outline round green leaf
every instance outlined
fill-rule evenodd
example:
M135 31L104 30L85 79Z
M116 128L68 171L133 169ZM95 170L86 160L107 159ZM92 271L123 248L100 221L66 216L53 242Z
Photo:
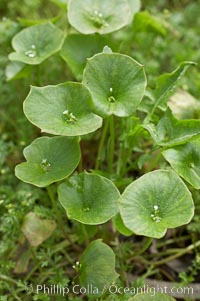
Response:
M69 179L68 183L64 183L59 186L58 191L59 201L66 211L69 218L74 219L82 223L92 225L105 223L107 221L118 212L117 201L120 196L119 192L113 183L108 179L101 176L84 172L78 175L73 176Z
M31 87L30 93L25 100L24 105L24 112L29 121L40 128L44 132L56 135L75 136L87 134L96 130L102 126L102 118L92 113L93 107L91 96L89 92L83 84L69 82L54 86L38 87Z
M194 206L190 191L189 191L184 183L175 172L168 170L158 170L146 174L135 181L128 186L123 193L119 202L120 213L125 226L136 234L156 238L160 238L164 236L168 228L174 228L189 223L194 213Z
M70 0L68 7L68 18L71 25L80 32L84 34L89 34L97 32L101 34L106 34L117 30L127 25L131 20L131 8L127 0L83 0L85 1L79 0Z
M175 171L195 188L200 190L200 151L199 153L200 147L200 140L198 139L191 142L189 142L183 145L177 146L173 148L166 150L162 153L164 157L170 164Z
M21 180L39 187L45 187L49 185L54 182L59 181L63 179L69 175L74 171L78 164L80 159L80 150L78 140L77 138L61 137L55 137L51 138L47 137L42 137L33 141L29 146L24 149L24 156L27 161L16 166L15 171L16 176Z
M169 295L160 293L155 293L154 289L152 292L153 293L143 294L138 294L132 298L127 301L151 301L149 300L158 301L176 301L176 299L175 299ZM155 289L156 291L156 288Z
M83 71L85 67L87 58L91 57L92 56L97 53L102 52L103 48L107 45L111 44L110 40L106 37L95 34L96 35L89 35L73 34L66 37L64 44L60 53L61 57L65 60L78 80L82 80L82 77Z
M17 61L22 62L28 64L35 65L39 64L52 55L61 49L62 45L64 41L64 33L52 24L47 22L46 24L42 24L29 27L24 29L15 36L12 41L12 45L15 51L8 56L11 61Z
M116 53L102 53L94 56L88 60L83 77L83 82L89 89L92 95L95 106L95 109L98 114L104 117L113 114L117 116L128 116L132 115L139 105L144 94L146 85L146 78L143 66L141 65L130 57Z
M111 248L105 244L100 240L96 240L91 243L84 252L81 258L80 263L81 268L80 269L80 282L83 287L87 288L89 285L93 287L93 295L99 295L105 292L104 288L107 287L117 279L118 275L115 270L115 255Z

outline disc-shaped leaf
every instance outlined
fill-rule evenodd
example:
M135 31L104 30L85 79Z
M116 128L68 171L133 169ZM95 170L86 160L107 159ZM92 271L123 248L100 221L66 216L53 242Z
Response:
M101 34L106 34L117 30L123 27L128 24L131 20L131 8L127 0L109 0L111 1L103 0L70 0L68 7L68 18L71 25L80 32L84 34L89 34L97 32Z
M73 34L66 37L64 44L60 53L61 57L65 60L78 80L82 80L82 77L83 71L85 67L87 58L91 57L97 53L102 52L104 47L108 45L112 47L110 40L107 38L96 34L94 35L89 35Z
M65 209L69 218L74 219L82 223L92 225L105 223L107 221L118 212L117 201L119 199L120 195L117 189L113 183L108 179L101 176L84 172L78 175L71 177L68 181L68 183L64 183L59 186L58 190L59 200L62 205Z
M52 55L61 49L62 45L64 41L64 33L52 24L47 22L46 24L41 24L32 26L24 29L20 32L16 34L12 41L12 45L15 51L9 55L9 59L13 61L17 61L33 65L39 64Z
M94 56L88 60L85 71L84 70L83 80L84 84L88 87L92 95L95 106L95 109L98 114L104 117L113 114L119 116L129 116L136 110L140 103L145 91L146 83L146 78L143 66L128 56L115 53L102 53Z
M170 164L175 171L188 182L197 189L200 189L200 140L198 139L187 143L183 145L177 146L173 148L163 151L163 155L165 158Z
M80 273L80 282L83 287L87 288L89 285L93 287L93 294L96 295L106 292L106 288L118 278L118 275L115 270L115 255L111 248L100 240L96 240L91 243L84 252L81 258L80 262L81 266Z
M155 293L156 289L156 287L154 291L154 288L150 288L150 289L152 292L146 294L140 293L142 294L138 294L132 298L127 301L151 301L149 300L158 301L176 301L176 299L175 299L169 295L160 293Z
M40 219L34 212L30 212L25 216L22 227L22 231L31 245L35 247L39 245L44 241L49 238L54 231L56 227L56 223L52 220L48 220Z
M126 227L133 231L135 234L147 236L149 237L160 238L165 235L167 228L174 228L189 223L194 213L194 206L191 194L184 183L174 171L157 170L146 174L135 181L128 186L123 193L119 202L119 206L122 219Z
M63 179L72 173L77 166L79 162L80 158L80 150L78 140L77 138L59 137L42 137L33 141L29 146L24 149L24 156L27 161L16 166L15 171L16 176L21 180L39 187L45 187L49 185L54 182L59 181Z
M182 144L192 139L197 138L200 134L200 120L191 119L187 120L188 119L182 120L178 120L174 118L169 108L163 118L158 122L157 127L153 124L148 124L144 126L149 132L157 144L163 146L168 146L166 147Z
M40 128L44 132L57 135L74 136L83 135L92 132L101 127L102 123L102 118L92 113L93 109L93 106L90 93L84 85L77 83L68 82L54 86L38 87L31 87L30 93L25 100L24 105L24 112L29 121Z

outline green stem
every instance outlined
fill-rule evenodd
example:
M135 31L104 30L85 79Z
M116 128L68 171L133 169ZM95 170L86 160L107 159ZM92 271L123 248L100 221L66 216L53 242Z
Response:
M123 150L122 143L120 143L119 149L119 153L117 165L117 169L116 172L119 177L121 169L122 163L122 156Z
M162 95L161 97L157 99L151 111L150 110L143 122L143 124L148 124L149 122L149 120L150 122L155 111L159 105L162 98Z
M10 291L11 295L15 298L15 300L21 301L21 297L20 299L16 294L16 292L12 289L10 287Z
M61 242L56 244L53 249L51 253L52 255L58 252L59 252L70 245L68 240L66 238L65 240Z
M114 117L112 114L109 119L110 123L110 144L108 156L108 169L111 174L113 171L114 154L115 148L115 132L114 121Z
M150 263L153 264L153 266L157 266L162 265L173 260L178 258L188 253L194 249L198 247L200 247L200 241L197 242L191 245L184 249L181 249L181 251L177 253L166 258L156 262Z
M86 245L88 246L89 244L90 243L88 234L86 230L85 224L81 224L83 233L85 238Z
M146 172L149 172L153 170L157 165L162 155L161 150L162 149L159 149L157 154L155 156L151 161L148 166L146 170Z
M127 166L128 160L129 160L132 153L132 149L129 149L123 148L121 152L121 164L120 168L118 172L118 176L119 174L122 178L127 172Z
M75 250L80 252L80 250L79 246L74 243L69 236L66 231L63 223L61 213L60 215L59 209L57 205L57 203L55 199L53 191L50 185L49 187L48 185L47 190L48 194L50 199L52 203L53 208L56 215L56 217L59 227L62 231L64 235L69 242L70 244Z
M190 235L186 235L181 237L169 239L166 241L157 242L156 247L157 248L162 248L162 247L167 245L172 244L183 241L187 240L191 238Z
M137 137L141 135L141 133L143 130L144 129L139 126L136 126L133 131L133 132L128 140L129 148L125 147L125 142L123 141L120 146L118 162L117 169L117 175L120 175L122 178L127 172L128 171L132 169L132 167L137 163L135 162L134 161L133 166L127 168L127 165L130 159L133 152L133 149L136 144L137 140ZM130 130L130 126L127 122L125 131L128 133ZM122 128L124 127L122 123Z
M126 270L124 260L124 255L122 250L121 247L118 236L116 239L117 245L119 252L120 268L120 276L121 276L120 278L123 284L127 286L128 284L126 280L126 275L125 277L126 273L125 275Z
M149 247L151 244L153 240L154 239L150 237L146 237L145 241L142 248L141 249L141 250L134 254L134 256L138 256L145 252Z
M40 273L42 273L41 264L40 260L37 258L37 255L34 248L35 247L31 247L31 252L34 260L38 267Z
M178 252L181 252L179 251L183 249L173 248L175 249L168 249L164 251L159 251L158 253L146 254L146 258L150 258L161 257L174 254Z
M19 283L19 282L5 275L1 274L0 275L0 280L7 281L5 282L11 283L17 286L21 285Z
M34 273L38 268L39 270L40 264L41 263L37 263L33 268L26 276L24 280L24 281L28 281L30 278Z
M42 82L41 73L41 69L39 64L37 67L37 81L39 86L42 86Z
M52 206L56 215L56 218L60 229L63 231L64 235L66 235L66 233L63 223L61 215L59 211L59 209L57 205L57 203L55 199L53 191L50 185L49 187L48 185L47 190L48 194L52 204Z
M99 145L97 157L95 167L96 171L97 169L98 171L99 167L101 160L101 156L102 152L106 137L108 129L109 124L109 120L108 117L105 121L105 124L104 124L102 133L101 138Z
M68 261L69 263L73 263L73 258L71 258L69 252L67 252L66 253L65 248L69 246L69 240L65 239L67 240L65 240L62 242L56 245L56 248L52 250L51 255L52 255L58 252L62 252L65 256L65 257Z
M83 162L82 155L81 153L80 159L79 166L78 164L78 169L79 173L82 172L83 168Z

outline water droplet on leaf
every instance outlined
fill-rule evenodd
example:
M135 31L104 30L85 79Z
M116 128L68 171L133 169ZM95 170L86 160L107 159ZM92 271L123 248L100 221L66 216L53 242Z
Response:
M37 56L36 46L35 45L31 45L31 49L27 50L25 53L25 55L31 58L33 58Z

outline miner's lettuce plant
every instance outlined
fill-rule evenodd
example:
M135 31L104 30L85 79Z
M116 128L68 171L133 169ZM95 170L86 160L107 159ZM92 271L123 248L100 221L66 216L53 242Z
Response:
M66 209L67 215L69 218L77 220L82 223L91 225L100 224L104 223L109 220L115 215L117 214L118 210L116 201L119 199L120 195L118 190L112 182L108 179L99 175L92 174L88 174L85 172L71 177L70 176L68 183L64 183L59 186L58 191L59 199L63 207Z
M35 140L31 145L24 149L24 157L26 158L27 162L21 164L16 167L16 176L25 182L30 183L36 186L41 187L45 187L57 181L59 181L74 171L78 164L80 159L80 150L77 138L57 137L42 137Z
M191 194L177 174L169 170L159 170L157 171L149 172L135 181L127 187L123 193L119 202L120 213L127 228L131 230L135 233L141 235L158 238L162 237L166 232L167 228L173 228L188 223L193 215L193 203Z
M84 135L95 131L102 126L102 118L94 113L92 98L87 88L83 84L68 82L56 86L38 87L32 87L24 103L24 111L29 121L40 128L44 132L56 135L74 136ZM57 99L55 104L55 98ZM35 101L37 98L37 104Z
M82 255L81 257L80 270L79 269L80 275L80 283L86 288L88 284L93 285L94 288L97 288L97 296L104 290L106 291L105 287L105 283L113 283L117 279L119 275L115 272L115 255L109 246L105 244L100 240L96 240L91 243ZM92 259L92 265L91 262L91 257Z
M123 117L132 115L136 110L140 103L145 91L146 83L146 79L143 66L129 57L121 54L113 53L101 53L94 56L88 60L83 76L83 82L90 92L95 106L95 110L100 116L105 117L112 115Z
M147 88L147 78L144 66L133 58L120 52L112 33L131 23L140 6L139 1L128 0L108 1L84 1L70 0L68 7L69 24L80 33L71 32L66 35L52 23L40 24L24 29L15 36L12 44L15 51L9 55L10 61L31 65L37 65L53 55L59 55L68 65L77 81L44 86L32 86L23 106L24 112L28 120L45 134L51 134L56 136L43 136L35 140L23 150L26 161L16 166L15 174L21 180L39 187L46 187L53 205L59 226L63 227L57 204L59 201L66 213L66 219L75 220L84 225L100 225L110 221L117 230L125 236L140 235L147 237L147 248L150 244L153 238L162 238L167 230L189 223L194 215L194 206L191 193L183 180L184 179L198 190L200 186L199 146L200 120L177 120L169 108L168 103L169 98L174 92L180 80L188 68L195 64L191 62L183 62L172 72L160 76L155 83L155 89ZM103 293L103 288L117 279L118 275L115 270L115 255L110 247L98 239L90 243L76 267L81 285L93 284L98 290L99 294ZM151 153L155 151L167 161L160 171L156 163L151 165L151 170L138 178L131 176L133 152L138 148L138 141L146 138L151 139ZM92 139L97 134L100 140L96 156L96 161L92 162L93 169L86 171L82 169L84 158L81 154L80 143L86 139ZM132 300L148 300L139 295ZM53 192L56 188L58 193L58 202Z
M131 22L134 14L139 10L140 6L140 1L136 0L121 0L109 1L109 3L105 0L100 1L96 1L88 0L84 2L80 0L76 1L72 0L73 1L69 1L68 10L68 15L69 21L73 27L83 34L91 34L97 32L101 34L107 34L117 30L125 26Z
M15 51L8 56L11 61L15 61L22 62L28 64L35 65L39 64L49 57L53 54L60 50L64 40L64 33L52 24L50 22L45 24L37 25L30 27L23 30L14 37L12 41L12 45Z

